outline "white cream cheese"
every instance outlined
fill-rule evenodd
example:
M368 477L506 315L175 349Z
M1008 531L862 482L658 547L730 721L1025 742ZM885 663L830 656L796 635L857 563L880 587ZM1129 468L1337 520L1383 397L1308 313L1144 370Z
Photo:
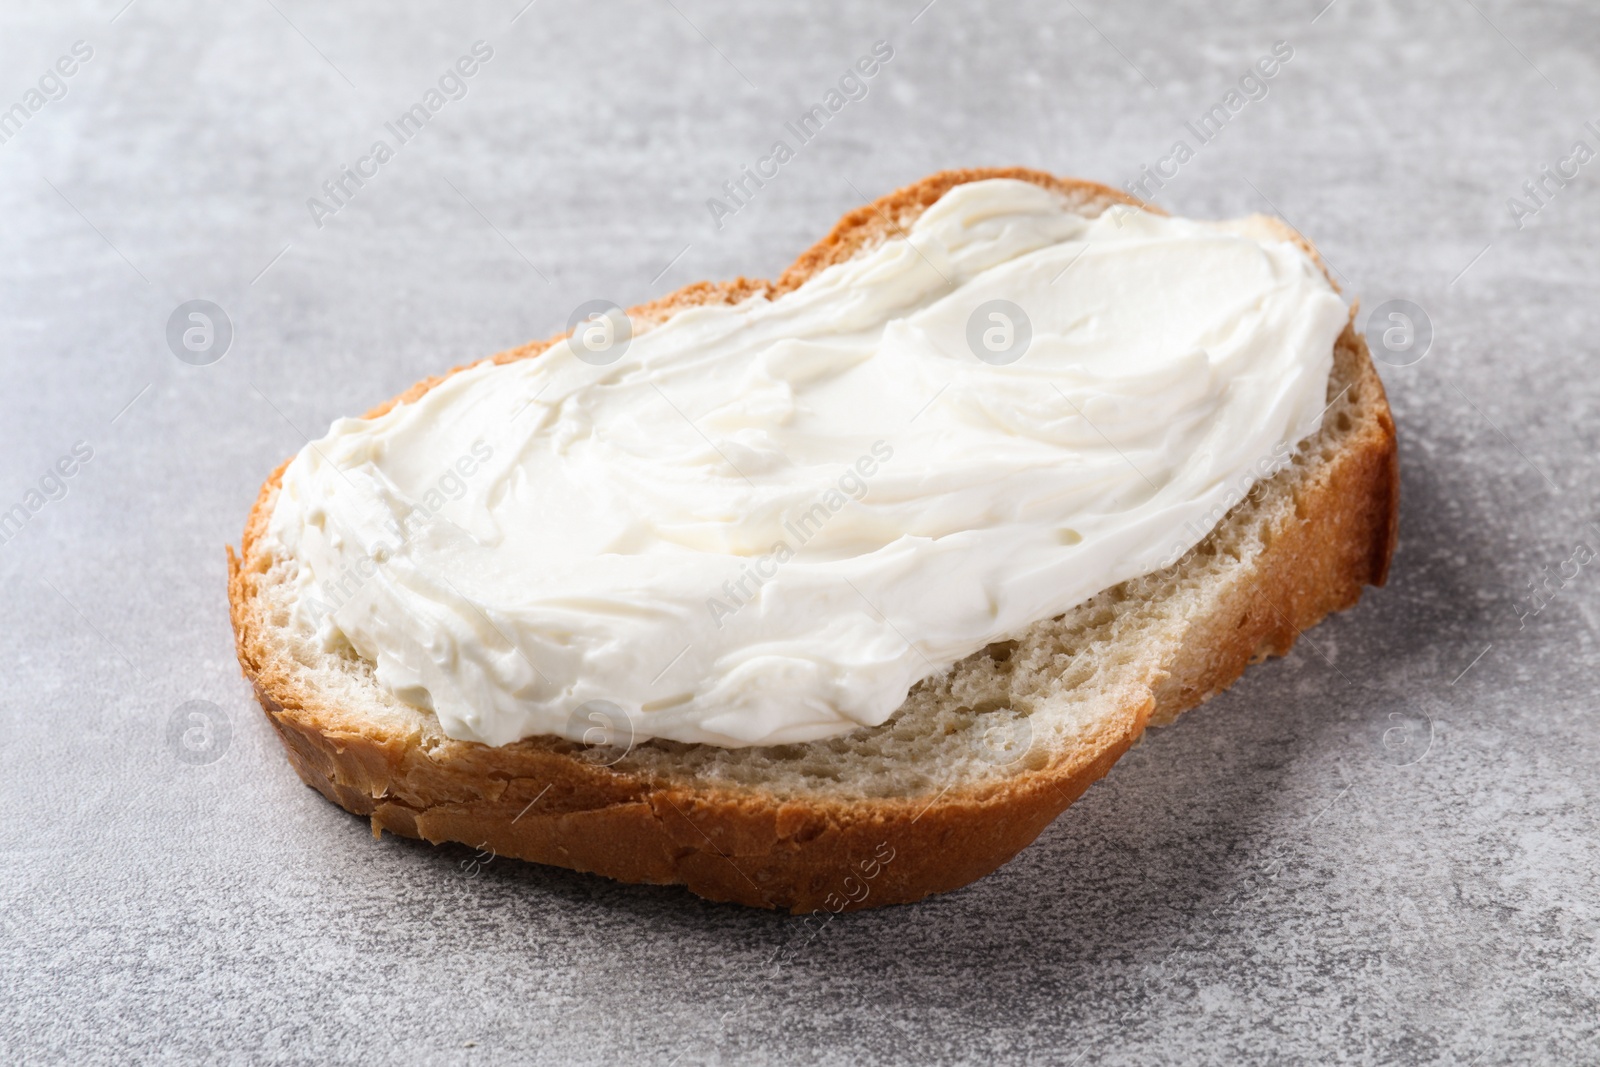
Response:
M1055 194L1028 183L994 179L955 187L899 236L774 300L688 310L633 339L616 363L592 366L564 343L533 359L469 369L376 419L340 419L287 467L268 535L296 564L296 619L330 647L347 640L398 698L434 710L448 736L496 745L543 733L581 740L594 724L577 711L598 699L622 709L632 735L737 747L814 740L885 722L919 679L1119 582L1158 569L1198 542L1250 481L1274 472L1321 422L1334 342L1348 313L1308 255L1258 220L1208 224L1121 209L1087 220ZM998 299L1023 309L1027 322L983 306Z

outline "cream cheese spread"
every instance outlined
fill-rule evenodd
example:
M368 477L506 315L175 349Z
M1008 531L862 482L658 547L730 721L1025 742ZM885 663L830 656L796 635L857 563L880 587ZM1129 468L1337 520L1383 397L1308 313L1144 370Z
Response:
M269 547L293 561L294 619L330 649L349 645L398 699L434 710L447 736L495 745L545 733L583 740L594 724L579 710L598 700L621 711L627 735L733 747L810 741L885 722L918 680L1120 582L1168 565L1211 530L1241 489L1279 469L1321 422L1334 345L1348 311L1309 256L1263 220L1205 223L1122 208L1083 218L1058 194L1019 180L989 180L954 187L901 234L774 299L686 310L631 338L619 312L579 327L607 336L562 343L533 359L472 367L375 419L340 419L287 466L269 527ZM621 358L595 359L609 339Z

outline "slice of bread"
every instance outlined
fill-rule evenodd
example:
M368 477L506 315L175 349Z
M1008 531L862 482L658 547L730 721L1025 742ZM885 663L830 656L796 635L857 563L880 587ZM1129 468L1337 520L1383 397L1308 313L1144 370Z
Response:
M432 713L401 703L375 682L369 662L323 650L289 623L291 565L262 547L283 467L268 479L248 520L239 554L229 549L231 606L239 659L299 776L326 797L384 830L637 882L682 884L703 897L801 913L907 902L970 883L1009 860L1118 759L1151 723L1165 723L1231 685L1249 663L1288 652L1304 629L1357 601L1364 584L1383 584L1397 533L1397 440L1384 392L1361 337L1348 325L1336 345L1322 430L1300 446L1291 464L1251 492L1198 547L1170 569L1104 591L1060 617L1043 620L914 687L903 706L884 725L813 743L737 749L649 740L618 756L550 736L494 747L447 738ZM1030 181L1062 193L1086 216L1131 199L1106 187L1015 168L942 172L853 211L775 282L700 283L628 312L639 332L685 308L785 293L825 268L899 233L955 184L1000 176ZM560 337L492 356L498 362L535 357ZM430 377L368 415L417 398L442 379Z

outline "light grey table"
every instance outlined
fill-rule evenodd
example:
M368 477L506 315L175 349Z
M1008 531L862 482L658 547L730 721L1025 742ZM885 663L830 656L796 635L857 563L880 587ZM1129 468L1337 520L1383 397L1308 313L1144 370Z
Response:
M1599 541L1595 336L1600 160L1530 199L1522 187L1600 139L1600 31L1582 7L1462 0L1419 5L1343 0L1271 5L985 4L972 0L824 6L792 13L698 0L595 6L553 0L412 6L102 0L78 6L9 4L0 18L0 108L20 102L0 150L0 506L41 504L0 548L1 1057L4 1061L1087 1063L1595 1061L1597 1044L1596 666L1600 565L1568 566L1532 607L1530 588ZM1406 298L1425 310L1434 338L1420 362L1383 368L1402 438L1404 520L1391 583L1176 726L1154 733L1012 864L970 888L920 904L846 917L776 970L797 920L498 859L476 868L471 850L382 839L296 781L237 671L224 601L225 556L264 475L311 434L434 371L558 329L583 300L643 301L699 278L772 274L862 199L951 165L1020 164L1122 184L1166 159L1161 205L1196 217L1278 212L1314 239L1365 306ZM747 203L706 206L881 39L894 57ZM193 298L223 307L233 334L223 359L192 366L168 349L168 317ZM493 52L403 145L386 130L480 40ZM1191 129L1281 40L1293 55L1203 143ZM197 762L169 725L188 701L216 705L211 762ZM348 164L369 174L334 211L306 206Z

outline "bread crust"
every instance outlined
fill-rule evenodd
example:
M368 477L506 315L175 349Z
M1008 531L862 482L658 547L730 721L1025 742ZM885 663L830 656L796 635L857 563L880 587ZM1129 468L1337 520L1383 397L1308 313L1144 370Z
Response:
M385 830L438 843L452 840L507 856L602 874L626 882L681 884L702 897L760 907L829 912L908 902L967 884L1006 863L1111 767L1152 722L1164 723L1228 687L1252 661L1288 652L1302 633L1330 612L1354 606L1365 584L1383 585L1397 536L1399 478L1396 436L1381 384L1360 336L1348 326L1335 345L1336 367L1374 410L1332 459L1319 465L1297 490L1293 518L1276 524L1267 543L1209 616L1192 625L1179 649L1150 661L1140 680L1123 688L1091 737L1007 778L951 787L936 795L880 798L789 798L746 787L602 766L569 742L541 736L496 748L360 719L310 683L307 671L273 645L264 595L271 559L260 547L286 461L265 482L247 521L239 553L228 547L231 614L240 664L299 777L333 802L370 820L375 836ZM746 279L693 285L627 312L640 332L685 308L782 295L824 269L901 232L918 214L956 184L989 178L1016 178L1057 190L1092 215L1116 203L1145 206L1108 187L1018 168L943 171L853 211L773 282ZM533 357L565 338L565 334L488 357L498 363ZM445 376L428 378L368 413L372 417L425 393Z

